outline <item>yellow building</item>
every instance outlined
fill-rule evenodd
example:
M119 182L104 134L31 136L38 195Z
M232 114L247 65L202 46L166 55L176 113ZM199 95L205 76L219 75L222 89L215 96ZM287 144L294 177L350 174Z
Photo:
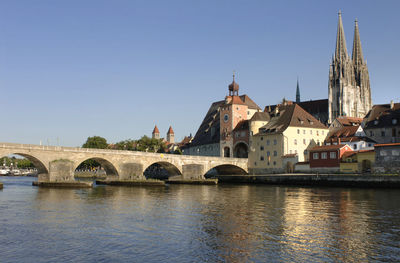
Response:
M253 134L250 138L249 165L249 170L250 174L281 173L288 171L293 171L294 163L308 161L308 151L315 146L323 143L328 133L328 128L299 106L290 102L283 105L278 105L273 112L269 112L270 118L267 124L259 128L256 134L253 130Z
M350 152L344 155L342 158L340 165L340 172L343 173L361 173L370 172L371 168L375 161L375 151L373 150L359 150L361 151L354 152Z

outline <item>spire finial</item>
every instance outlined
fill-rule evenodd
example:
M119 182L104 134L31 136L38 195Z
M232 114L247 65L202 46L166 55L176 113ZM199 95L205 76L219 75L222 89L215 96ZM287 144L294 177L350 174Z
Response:
M233 81L235 81L235 73L236 73L234 69L233 71Z
M296 95L296 103L300 103L301 99L300 100L300 95L299 82L299 78L297 75L297 80Z
M361 44L360 36L359 34L358 21L359 20L355 19L354 36L353 44L352 59L354 64L363 64L364 62L364 61Z
M343 26L341 15L342 14L340 10L339 11L338 15L338 20L337 37L336 41L335 58L341 60L346 59L348 56L347 52L345 36Z

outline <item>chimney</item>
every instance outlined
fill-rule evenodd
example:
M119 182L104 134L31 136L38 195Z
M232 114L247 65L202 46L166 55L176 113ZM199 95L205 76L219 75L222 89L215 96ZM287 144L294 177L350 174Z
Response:
M390 105L390 109L393 110L394 108L394 102L395 101L391 100Z
M342 144L341 143L341 141L339 137L338 139L338 145Z

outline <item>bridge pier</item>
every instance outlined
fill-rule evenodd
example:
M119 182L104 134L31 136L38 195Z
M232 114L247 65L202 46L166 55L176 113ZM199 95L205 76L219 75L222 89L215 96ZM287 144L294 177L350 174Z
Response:
M144 180L146 179L143 174L144 171L143 164L139 163L123 163L120 167L119 180Z
M182 179L187 180L193 179L197 180L201 180L205 179L204 176L205 171L204 166L205 165L199 164L185 164L187 165L182 165Z

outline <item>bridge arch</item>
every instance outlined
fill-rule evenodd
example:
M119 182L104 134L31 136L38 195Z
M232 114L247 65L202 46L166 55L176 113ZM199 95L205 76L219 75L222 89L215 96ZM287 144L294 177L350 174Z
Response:
M247 171L244 169L236 165L230 164L223 164L221 165L217 165L213 167L206 172L204 176L207 178L208 177L212 177L216 175L243 175L247 174Z
M23 157L27 159L33 163L38 172L38 174L48 174L48 166L47 166L45 161L42 160L38 157L31 154L26 153L18 151L14 152L9 152L5 153L1 152L0 157L1 158L6 157L12 155L18 155Z
M146 178L151 178L166 179L169 177L182 175L182 171L174 164L170 162L166 161L157 161L148 165L145 168L143 173Z
M96 162L100 164L100 165L104 170L106 172L107 176L119 176L118 170L117 169L115 165L109 160L103 157L94 156L92 157L87 157L85 158L75 162L74 167L74 171L84 162L90 160L96 161Z

